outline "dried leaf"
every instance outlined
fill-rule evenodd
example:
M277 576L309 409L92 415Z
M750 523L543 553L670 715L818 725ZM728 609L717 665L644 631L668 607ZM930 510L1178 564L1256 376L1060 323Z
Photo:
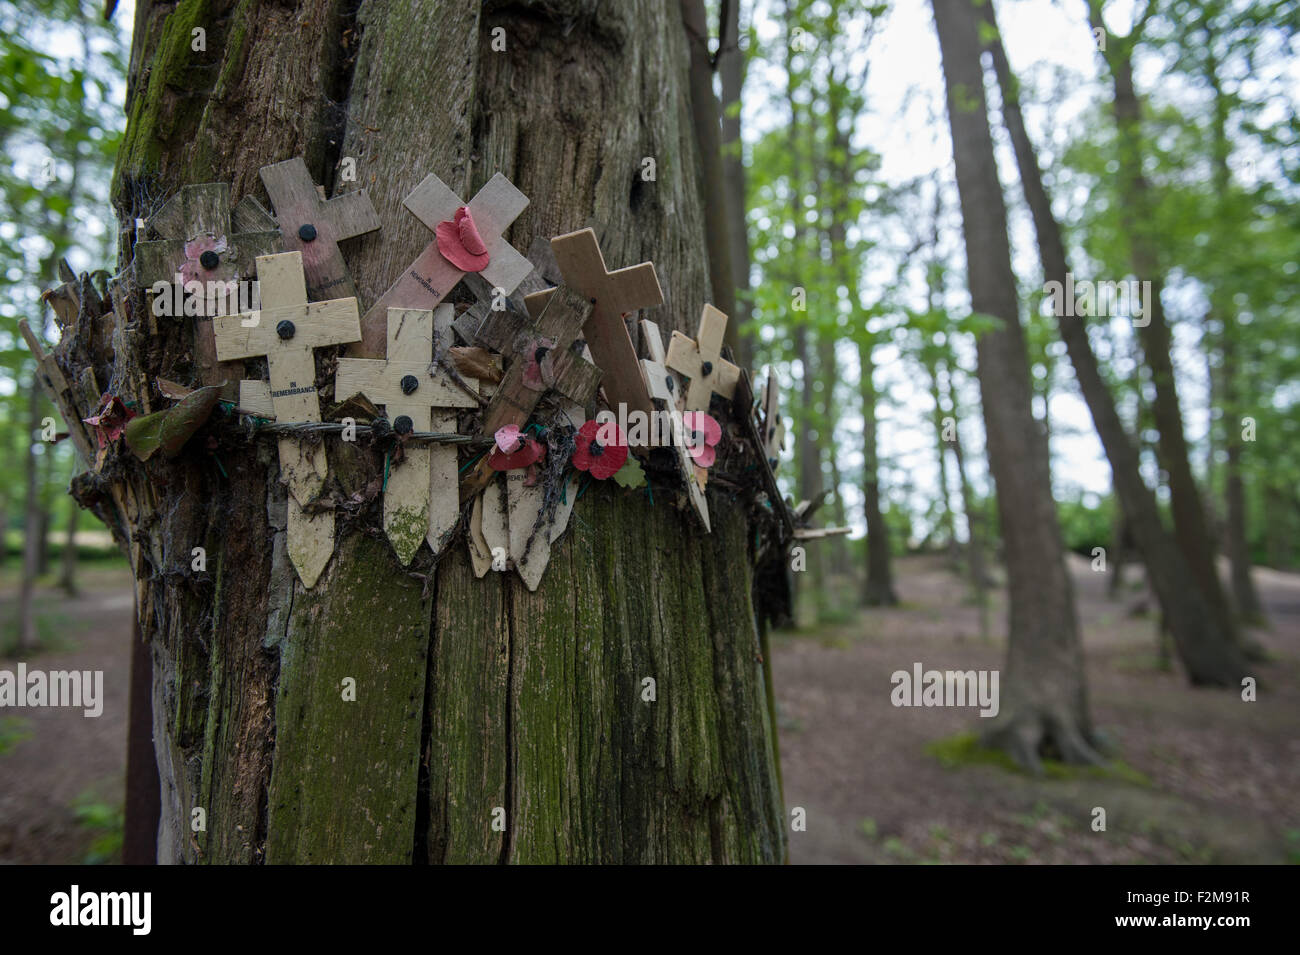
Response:
M453 346L448 350L457 372L464 377L476 379L486 383L499 383L504 376L500 366L500 359L484 348L478 347Z
M629 456L626 462L614 476L615 482L625 488L637 488L646 485L646 476L639 460L634 456Z

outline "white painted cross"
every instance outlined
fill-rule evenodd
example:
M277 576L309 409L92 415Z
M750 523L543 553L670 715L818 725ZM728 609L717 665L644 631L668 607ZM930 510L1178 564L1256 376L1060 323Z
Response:
M387 356L386 360L342 358L338 364L335 393L339 400L360 393L384 408L397 434L419 431L456 432L456 411L447 409L478 407L478 402L446 376L433 362L435 351L444 351L451 343L452 306L447 304L435 310L390 308L387 317ZM384 500L384 528L403 566L409 563L426 538L435 555L459 518L457 455L455 445L406 445L404 461L389 473Z
M668 350L666 366L691 379L682 411L708 411L712 394L717 394L727 399L733 396L740 374L738 367L722 358L720 353L728 317L711 305L706 304L703 309L696 341L674 330Z
M402 202L429 230L436 230L440 223L453 220L458 209L467 205L490 258L489 263L479 274L493 287L511 294L532 269L532 263L505 240L503 233L530 202L504 175L497 173L466 205L436 175L430 174ZM373 358L382 353L388 309L392 307L432 309L446 297L466 273L442 256L436 240L431 241L415 260L365 314L362 320L363 339L357 354Z
M213 323L218 361L267 357L269 386L261 382L240 382L241 406L263 403L267 390L275 417L280 423L321 421L318 395L315 386L314 348L358 341L360 334L358 309L355 297L308 304L301 253L291 252L256 258L262 308L256 312L215 317ZM279 438L279 456L282 479L289 487L288 552L306 587L313 586L332 553L334 521L331 510L308 514L301 509L322 491L328 466L324 445L307 445L288 435Z

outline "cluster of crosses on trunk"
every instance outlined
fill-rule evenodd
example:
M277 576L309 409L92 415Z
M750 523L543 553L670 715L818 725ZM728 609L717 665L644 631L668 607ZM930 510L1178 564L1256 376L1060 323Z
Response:
M547 394L587 457L618 452L624 468L641 468L619 428L595 430L586 413L597 404L673 424L669 445L690 508L706 533L710 525L702 457L697 453L712 397L731 400L744 380L745 422L758 442L769 489L784 433L770 375L759 408L753 410L746 376L722 354L727 315L705 304L695 339L674 330L666 350L657 324L634 315L665 301L652 262L609 271L591 228L552 238L556 285L523 296L524 310L502 307L534 270L533 263L509 244L503 236L529 200L499 173L466 203L430 173L402 203L431 236L425 248L363 315L338 243L381 228L364 189L326 200L300 157L260 170L275 218L249 197L231 210L228 187L216 183L183 187L148 223L153 239L135 245L136 278L147 289L159 282L258 282L261 307L251 311L221 309L210 297L196 315L195 362L199 382L233 389L247 359L265 359L267 379L238 380L237 400L240 412L288 425L322 422L314 351L343 346L332 385L338 401L360 395L382 410L402 450L399 463L384 472L384 529L401 564L408 565L424 542L437 554L449 543L469 501L467 537L475 573L512 568L535 590L579 493L577 472L561 471L562 491L512 463L525 443L540 400ZM287 488L287 552L304 586L314 587L333 553L335 531L333 509L313 506L329 478L324 447L280 426L277 430L281 479ZM448 358L454 336L497 356L504 369L493 381L459 373ZM497 450L461 466L455 442L461 411L476 410L479 436L496 438ZM456 320L446 296L471 273L493 294Z

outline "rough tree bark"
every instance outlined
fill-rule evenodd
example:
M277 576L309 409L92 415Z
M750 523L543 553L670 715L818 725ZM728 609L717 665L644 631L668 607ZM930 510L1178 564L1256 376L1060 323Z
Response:
M1135 540L1190 680L1197 684L1238 686L1245 665L1227 634L1217 628L1206 599L1182 551L1162 523L1154 495L1141 478L1138 451L1129 439L1090 343L1084 318L1057 317L1058 328L1112 469L1113 484L1125 516L1125 522ZM1003 120L1012 141L1024 194L1033 219L1046 280L1065 284L1068 267L1064 245L1021 112L1018 93L999 35L991 2L982 11L990 27L988 46L1001 91Z
M732 278L736 291L734 327L737 331L737 359L744 366L752 366L753 348L751 339L741 331L747 327L751 315L750 288L751 258L746 218L747 192L741 132L742 93L746 74L746 53L740 44L740 0L723 0L717 65L721 90L720 97L722 162Z
M996 166L984 93L977 14L973 0L932 0L947 90L947 104L962 213L972 310L998 318L1002 325L981 335L977 342L978 366L990 466L997 487L1000 523L1008 568L1009 654L1001 711L985 737L1028 768L1038 769L1042 755L1073 762L1096 762L1073 596L1051 489L1046 446L1039 425L1033 418L1026 346L1019 319L1014 276L1011 268L1006 212Z
M158 857L165 862L776 862L783 856L783 827L755 635L744 510L711 492L714 533L704 537L670 504L593 487L585 494L536 594L509 573L475 580L461 541L435 562L424 550L404 574L380 532L379 501L340 512L335 555L314 589L302 589L284 555L285 492L275 478L274 443L222 441L213 458L200 452L128 469L107 487L134 557L141 626L153 654L155 744L163 791ZM128 92L129 123L115 178L114 201L123 224L122 265L131 261L132 224L185 182L232 181L234 197L261 194L258 167L299 154L330 192L342 158L352 158L385 227L347 250L364 309L429 241L400 201L431 170L466 198L500 169L533 200L509 234L516 247L594 223L611 268L653 258L668 301L653 317L665 329L691 331L710 287L688 79L688 42L678 6L668 0L475 2L312 0L295 6L227 0L139 3ZM190 380L189 327L143 317L117 334L112 390L146 399L154 376ZM340 443L327 446L344 501L383 471L373 451ZM194 546L207 548L207 573L189 571ZM657 678L658 703L641 702L642 678ZM657 156L658 181L641 180L643 156ZM341 702L340 680L357 680L357 702ZM206 809L207 831L191 832L191 810ZM206 30L206 51L191 49L195 28ZM496 808L504 808L505 832L492 828Z

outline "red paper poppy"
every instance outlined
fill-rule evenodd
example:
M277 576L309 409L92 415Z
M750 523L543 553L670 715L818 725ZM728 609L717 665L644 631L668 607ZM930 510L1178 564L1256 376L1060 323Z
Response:
M571 460L576 469L587 472L596 479L603 480L610 478L621 469L627 458L629 451L622 433L613 422L602 423L596 420L587 420L575 435L575 450Z
M469 209L463 206L457 209L453 220L439 223L435 230L439 251L451 263L464 272L480 272L489 264L490 258L485 245L477 229Z
M517 446L512 452L505 452L495 447L488 459L488 465L495 471L505 471L526 468L543 460L546 455L546 446L532 437L521 437Z
M703 412L687 412L683 416L683 424L688 434L692 435L687 444L688 452L698 467L707 468L713 464L716 458L715 446L719 443L722 434L720 424L709 415Z

